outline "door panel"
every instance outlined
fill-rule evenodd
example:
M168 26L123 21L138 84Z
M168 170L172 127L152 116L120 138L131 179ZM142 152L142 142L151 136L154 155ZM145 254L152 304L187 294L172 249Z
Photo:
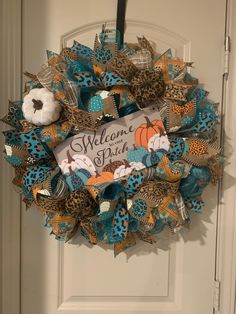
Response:
M23 212L22 225L22 314L61 314L79 313L94 314L107 312L128 314L133 313L184 314L213 313L213 297L216 233L216 205L210 196L217 191L210 188L205 194L207 201L205 212L201 215L194 215L191 230L183 230L181 237L170 235L167 229L159 238L155 247L142 243L115 258L111 249L107 246L90 248L79 236L73 240L73 244L61 244L49 236L49 230L43 228L43 220L36 210ZM194 62L195 68L191 72L204 83L204 87L211 92L210 98L217 102L221 99L222 67L222 56L225 2L220 0L182 0L178 1L150 0L145 1L129 0L127 8L127 21L125 37L127 41L136 41L136 36L143 35L152 41L159 53L171 47L175 55ZM23 69L32 72L37 72L46 58L45 49L58 52L62 46L71 45L74 39L92 47L95 33L100 31L102 22L107 21L109 26L115 26L116 1L104 0L97 1L65 0L58 1L54 0L24 0L24 32Z

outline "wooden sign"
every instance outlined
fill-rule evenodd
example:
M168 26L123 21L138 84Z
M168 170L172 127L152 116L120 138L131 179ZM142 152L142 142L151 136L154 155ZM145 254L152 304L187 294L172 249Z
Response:
M82 176L82 172L88 179L85 184L94 184L114 180L130 173L134 169L139 170L153 165L157 159L157 152L161 150L169 151L169 143L159 112L153 108L147 108L105 124L100 127L95 131L83 131L67 140L55 148L54 153L58 163L63 173L70 176L76 173Z

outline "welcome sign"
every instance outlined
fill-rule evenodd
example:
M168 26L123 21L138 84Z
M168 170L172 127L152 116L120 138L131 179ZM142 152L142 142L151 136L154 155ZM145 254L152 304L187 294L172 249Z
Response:
M95 131L82 131L78 134L70 138L57 147L54 151L55 156L60 167L63 173L70 176L74 173L85 175L89 179L86 182L93 184L113 180L128 174L134 169L139 170L152 165L156 162L158 157L157 152L161 149L169 150L169 142L162 122L160 116L159 111L153 108L147 108L142 110L105 124L101 126Z

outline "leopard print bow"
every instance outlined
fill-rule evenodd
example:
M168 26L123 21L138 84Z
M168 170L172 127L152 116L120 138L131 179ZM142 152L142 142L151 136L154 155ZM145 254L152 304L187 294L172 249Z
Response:
M115 57L111 64L113 70L120 76L124 78L128 81L130 85L130 89L134 96L140 107L146 107L152 103L158 98L164 95L165 87L164 81L161 77L160 72L152 70L146 69L140 70L133 64L131 60L129 60L127 56L118 51L116 59Z

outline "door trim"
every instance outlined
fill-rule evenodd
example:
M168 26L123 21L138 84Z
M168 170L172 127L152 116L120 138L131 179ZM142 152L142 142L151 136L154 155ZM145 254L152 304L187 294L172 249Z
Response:
M0 256L0 261L1 267L0 276L0 312L10 314L20 314L20 244L21 208L20 194L15 191L10 178L13 178L13 170L6 163L2 153L0 155L1 175L0 182L1 186L0 193L0 217L1 227ZM22 64L22 5L21 0L0 0L0 18L1 22L0 35L1 40L0 61L0 105L0 117L6 114L8 106L8 99L13 100L21 98L21 94L22 86L21 82ZM3 137L1 133L0 140L0 151L2 152L3 148ZM7 128L1 123L0 127L1 131Z
M235 125L236 117L236 94L235 90L236 82L236 41L232 39L236 38L236 2L233 0L226 0L226 13L225 36L230 36L231 40L232 38L229 69L229 75L227 80L225 77L224 86L224 93L222 101L224 102L223 111L223 117L222 122L224 126L224 130L225 134L224 139L224 150L226 158L224 164L224 173L222 184L222 196L218 205L218 223L216 261L216 280L220 282L220 290L219 311L215 311L215 313L224 314L236 314L236 229L236 202L235 198L236 192L236 149L235 151L236 131Z
M21 203L19 195L15 192L9 179L13 176L12 170L8 167L3 159L1 153L1 192L0 196L1 208L0 212L1 224L0 261L1 265L0 280L0 302L2 313L13 314L20 314L20 283L21 275L20 271L21 217ZM236 193L235 181L229 175L236 177L236 171L235 167L236 159L236 152L234 151L226 161L232 163L227 166L224 173L223 186L225 189L223 197L219 205L218 234L218 240L216 260L216 279L220 281L221 285L220 308L219 314L236 314L236 304L235 300L236 286L236 205L235 197ZM7 99L15 99L20 98L22 87L22 6L23 0L2 0L0 3L1 31L2 45L0 63L1 67L0 78L0 98L1 102L0 111L2 117L7 109ZM236 83L236 43L232 42L232 47L230 71L229 77L226 83L225 105L225 131L232 145L236 138L236 130L235 126L236 116L236 95L234 87ZM236 3L232 0L228 0L228 16L227 31L232 38L236 38L234 33L236 29ZM3 140L1 136L1 145L3 144ZM228 139L226 142L228 148Z

